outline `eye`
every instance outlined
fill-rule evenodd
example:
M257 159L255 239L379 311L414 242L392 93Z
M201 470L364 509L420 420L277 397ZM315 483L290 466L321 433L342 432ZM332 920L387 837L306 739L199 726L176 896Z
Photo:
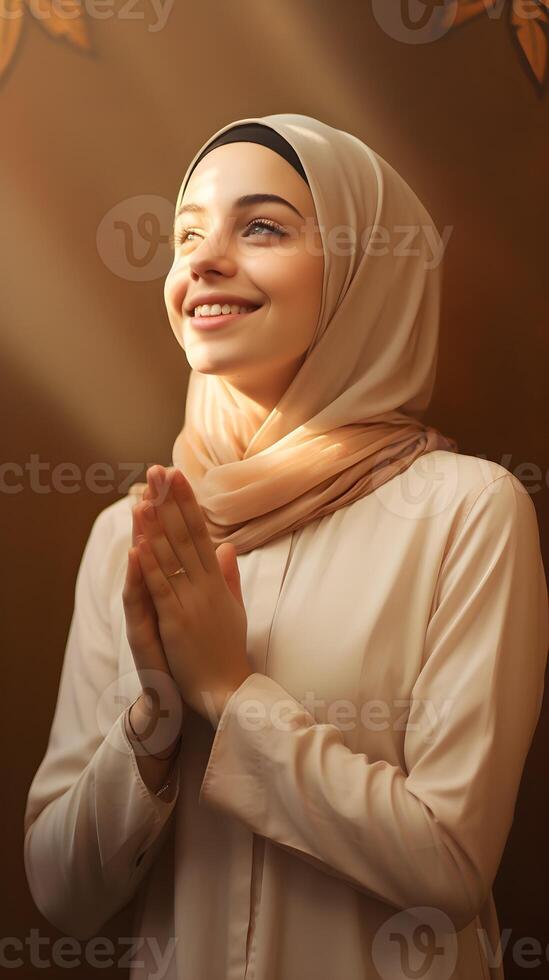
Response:
M263 228L273 233L279 237L285 236L286 232L276 223L268 219L254 219L247 224L246 231L255 226ZM176 232L171 234L169 238L169 242L173 250L185 243L189 240L189 235L194 235L197 233L190 228L181 228ZM258 237L265 237L262 233Z
M266 219L256 219L247 224L247 229L256 226L262 227L267 229L281 237L285 234L282 228L274 222Z
M176 232L171 235L169 240L172 247L177 247L187 241L189 235L195 234L191 229L183 228Z

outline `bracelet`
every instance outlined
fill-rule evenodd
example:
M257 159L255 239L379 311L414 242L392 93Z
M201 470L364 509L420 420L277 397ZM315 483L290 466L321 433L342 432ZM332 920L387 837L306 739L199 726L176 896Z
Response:
M154 795L157 797L161 796L162 793L170 786L170 782L166 782L158 791L156 791Z
M128 721L130 729L136 741L143 746L146 754L160 761L168 761L174 758L180 747L182 739L182 733L179 735L173 750L168 756L162 757L154 754L150 752L145 748L143 739L138 735L133 726L131 720L131 709L134 705L141 695L140 694L131 705L128 710ZM164 790L169 784L167 783L160 792Z
M171 767L169 771L168 779L160 789L156 791L154 795L157 797L161 796L171 785L171 779L173 771L173 767Z

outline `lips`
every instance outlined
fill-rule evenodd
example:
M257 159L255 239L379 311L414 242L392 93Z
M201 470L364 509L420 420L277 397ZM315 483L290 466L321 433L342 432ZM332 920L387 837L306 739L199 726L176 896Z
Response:
M208 317L224 315L233 315L236 313L245 313L252 312L259 308L257 305L235 303L229 304L211 303L213 304L198 304L188 315L195 318L201 317L203 316ZM216 314L205 314L194 312L198 310L202 310L205 305L210 305L210 307L218 306L220 312ZM228 313L223 313L223 306L230 306L231 308Z
M229 325L239 319L251 316L261 307L256 307L245 313L222 314L210 316L203 316L191 317L191 323L194 328L198 330L218 330Z
M206 305L210 306L217 305L221 307L225 305L233 306L246 307L252 310L258 309L261 304L257 304L243 297L221 298L212 297L208 299L199 297L193 302L184 308L188 316L193 316L196 308Z

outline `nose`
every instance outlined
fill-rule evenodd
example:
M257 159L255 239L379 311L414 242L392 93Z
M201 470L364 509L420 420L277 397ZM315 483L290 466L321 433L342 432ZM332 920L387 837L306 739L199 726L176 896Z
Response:
M236 270L235 258L227 253L226 241L222 235L213 233L202 240L189 257L189 268L191 276L195 280L211 272L215 272L227 276L233 275Z

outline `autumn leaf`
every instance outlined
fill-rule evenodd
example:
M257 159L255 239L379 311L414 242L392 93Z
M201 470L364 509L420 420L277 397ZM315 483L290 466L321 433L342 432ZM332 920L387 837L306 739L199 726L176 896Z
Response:
M458 0L458 4L452 19L452 26L456 26L484 13L501 5L502 0Z
M82 0L21 0L0 0L0 78L12 62L22 30L26 9L34 17L49 35L58 38L65 38L68 42L81 49L89 50L91 46L85 22Z
M90 49L90 44L84 19L84 13L81 0L41 0L32 0L32 13L47 33L55 37L64 37L76 46L85 49Z
M23 21L23 0L0 0L0 76L4 73L11 61L15 52L21 33Z
M447 28L452 28L464 23L484 13L496 20L504 9L510 9L510 24L532 77L540 87L544 83L547 68L549 40L546 31L549 25L549 0L457 0L457 6L449 4Z
M534 6L524 0L514 0L511 7L511 23L516 32L516 36L529 65L539 84L543 84L547 65L547 37L543 25L548 23L548 15L544 6Z

